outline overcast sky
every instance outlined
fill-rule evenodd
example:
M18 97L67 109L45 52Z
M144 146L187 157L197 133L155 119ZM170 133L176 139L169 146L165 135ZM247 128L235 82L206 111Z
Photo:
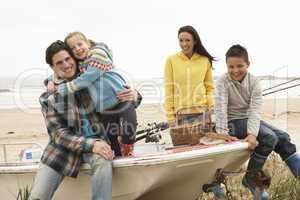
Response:
M15 0L9 0L1 2L0 11L0 19L1 35L0 40L1 48L0 52L1 68L0 76L18 76L23 73L37 73L46 76L48 67L45 63L44 56L46 47L55 40L62 39L70 32L77 30L81 31L93 40L105 42L112 48L116 65L133 78L162 77L166 57L180 50L177 38L177 31L180 26L187 25L192 25L198 30L201 39L208 51L219 60L214 65L214 74L218 75L226 71L224 56L227 49L233 44L239 43L247 47L251 58L251 72L257 75L273 74L275 70L288 65L289 76L300 76L300 30L299 26L300 22L299 2L290 0L281 1L271 0L251 0L247 1L237 0L208 0L204 1L198 0L99 0L92 1L86 0L29 0L25 1ZM286 68L275 73L275 75L286 75Z

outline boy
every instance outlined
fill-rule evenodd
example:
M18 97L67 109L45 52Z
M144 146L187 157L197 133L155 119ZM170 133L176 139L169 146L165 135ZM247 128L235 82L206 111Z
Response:
M253 151L250 157L246 173L241 183L250 190L253 195L257 195L262 199L268 199L268 193L265 191L257 191L251 177L254 173L262 169L265 162L269 154L273 151L279 154L282 159L287 164L294 176L298 178L300 174L300 156L296 152L296 146L290 142L290 137L286 132L282 131L261 120L262 97L262 93L258 79L248 72L248 69L250 64L247 51L245 48L240 45L234 45L226 52L226 61L228 73L225 74L219 78L216 88L215 103L216 125L216 132L223 134L228 134L239 139L245 139L249 144L249 149Z

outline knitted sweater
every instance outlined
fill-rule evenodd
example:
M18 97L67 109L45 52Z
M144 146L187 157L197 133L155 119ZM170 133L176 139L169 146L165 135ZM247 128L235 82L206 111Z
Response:
M92 46L88 54L87 58L83 61L79 62L79 70L82 72L84 72L87 68L89 66L97 67L102 70L104 71L108 71L114 68L113 61L113 57L112 52L109 48L105 43L97 43L93 46Z
M165 65L165 72L164 76L165 82L165 107L167 119L168 121L172 121L175 119L175 115L178 110L183 108L187 108L195 106L204 106L210 108L213 106L213 94L214 86L212 76L212 68L208 58L195 53L190 59L181 52L176 54L169 57L168 58ZM186 114L195 113L199 112L199 109L189 109Z
M228 124L231 120L240 119L248 119L247 124L247 132L257 136L259 129L261 117L262 97L262 93L259 82L259 79L249 73L248 72L241 82L230 79L232 78L227 74L222 75L217 82L216 88L215 101L216 128L216 130L219 133L228 134Z

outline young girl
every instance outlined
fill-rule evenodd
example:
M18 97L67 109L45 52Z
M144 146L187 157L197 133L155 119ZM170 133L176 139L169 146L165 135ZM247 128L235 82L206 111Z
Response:
M116 156L131 154L135 140L135 135L137 123L136 116L135 106L133 102L118 102L117 93L123 90L126 83L124 79L117 71L114 66L113 61L112 54L108 46L103 43L99 43L97 44L88 39L85 35L80 32L71 32L65 39L65 43L69 46L78 62L81 75L72 81L57 85L56 90L62 97L80 90L84 88L88 88L91 97L95 106L97 112L101 112L101 121L103 122L104 130L110 139L112 147ZM48 84L48 89L51 89L53 83L51 80ZM119 135L121 135L121 141L120 139Z
M166 116L170 126L175 126L175 116L178 110L186 108L191 108L185 110L180 118L181 118L181 122L192 122L198 119L202 115L200 113L205 110L199 110L199 107L206 107L210 110L213 106L213 100L212 96L214 87L213 85L212 72L212 64L213 58L206 50L202 44L197 31L191 26L184 26L179 29L178 34L179 44L181 48L180 52L167 58L164 77L165 81L165 104Z

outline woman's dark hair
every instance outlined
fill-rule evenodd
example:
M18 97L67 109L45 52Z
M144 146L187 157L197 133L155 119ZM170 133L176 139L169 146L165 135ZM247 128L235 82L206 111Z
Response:
M58 40L54 42L46 49L46 63L50 65L51 67L53 66L53 62L52 59L54 55L63 50L67 51L71 56L74 60L74 57L72 51L63 41L59 40Z
M182 27L178 30L178 37L181 32L186 32L190 34L191 34L195 42L195 45L193 51L199 54L199 55L206 56L209 60L211 64L215 59L215 58L209 54L202 44L202 43L198 34L196 30L191 26L187 25Z
M243 59L244 59L244 61L248 64L249 64L249 60L248 53L246 48L238 44L231 46L226 53L226 62L229 57L239 57Z

